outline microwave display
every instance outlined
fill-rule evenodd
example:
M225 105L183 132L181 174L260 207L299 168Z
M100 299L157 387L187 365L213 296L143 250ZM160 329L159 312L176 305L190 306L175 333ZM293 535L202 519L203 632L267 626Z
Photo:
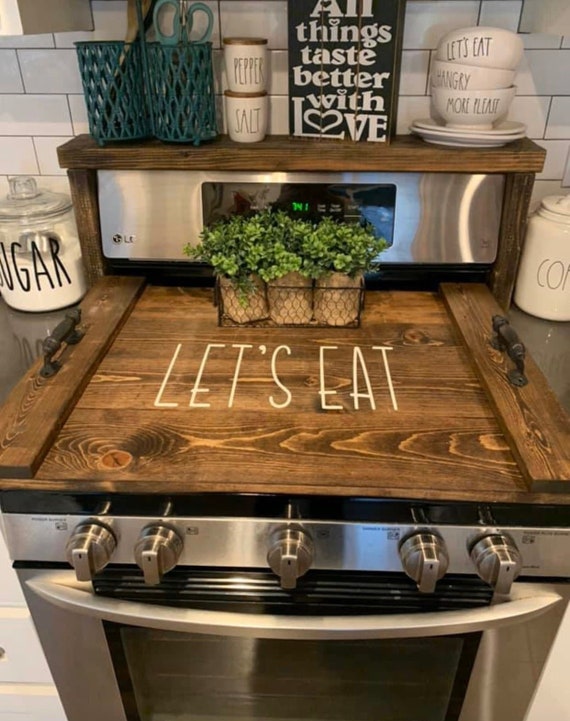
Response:
M278 183L255 183L207 182L202 185L202 204L204 224L208 225L234 214L247 214L269 208L283 211L294 217L317 221L325 216L339 221L370 224L376 237L383 237L389 246L393 244L396 203L396 184L306 183L300 182Z

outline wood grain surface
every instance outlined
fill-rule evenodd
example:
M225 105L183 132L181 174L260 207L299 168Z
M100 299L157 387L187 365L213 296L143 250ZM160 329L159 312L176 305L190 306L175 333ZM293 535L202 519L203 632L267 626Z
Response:
M89 135L80 135L57 148L59 163L62 168L95 169L183 169L257 171L384 171L502 173L534 173L542 170L546 154L545 150L526 137L500 148L450 148L426 143L421 139L411 135L398 136L388 145L381 143L358 143L347 141L269 136L263 142L252 144L235 143L224 135L197 147L181 144L168 144L155 140L133 143L112 143L100 148Z
M2 488L106 492L192 493L205 491L341 495L396 498L570 504L565 477L530 484L519 450L511 451L512 433L496 416L497 400L489 401L487 386L461 332L449 317L448 304L457 320L464 305L478 345L488 340L486 315L497 307L486 286L446 285L442 294L397 291L367 293L361 328L219 328L211 289L147 287L129 315L126 308L138 293L137 283L110 277L102 285L114 284L122 302L96 300L104 292L99 281L89 300L89 318L107 346L113 337L110 325L124 323L104 355L83 364L85 372L71 383L62 370L50 392L31 377L22 382L9 402L10 424L2 426ZM569 421L563 416L550 425L550 400L528 409L506 389L502 403L510 420L521 406L547 452L546 467L566 469L567 449L551 439ZM501 384L506 365L492 354L492 366L484 374L497 374ZM530 382L544 383L539 371L529 364ZM58 407L65 413L56 421ZM547 397L543 385L536 390Z
M529 500L528 489L461 340L453 328L439 294L406 291L368 293L360 329L319 328L219 328L210 289L148 287L99 366L35 476L36 488L60 488L66 484L75 489L170 492L270 492L477 500ZM271 358L278 347L276 369L279 380L291 393L290 403L279 409L270 403L284 404L288 397L272 375ZM397 409L391 396L380 346L385 346ZM361 354L354 381L355 346ZM362 362L366 367L371 389L367 394ZM240 352L241 362L232 398L232 388ZM319 390L337 391L325 397L325 409ZM364 393L355 408L355 384L357 392ZM207 344L220 344L211 348L203 364ZM154 406L165 378L160 404Z
M470 357L480 379L488 393L490 404L509 443L530 490L570 492L570 420L549 387L544 377L531 358L525 359L525 373L529 384L520 388L511 385L507 378L507 370L514 366L505 353L495 350L490 343L492 333L491 318L502 313L500 308L484 286L475 285L467 287L456 284L441 284L442 295L459 332L470 351Z
M82 340L75 346L64 346L60 355L61 367L58 373L50 378L43 378L38 374L44 360L37 362L15 388L2 408L0 419L0 478L31 478L70 412L99 362L104 355L144 284L142 279L109 277L101 281L87 295L81 304L82 320L79 327L85 334Z

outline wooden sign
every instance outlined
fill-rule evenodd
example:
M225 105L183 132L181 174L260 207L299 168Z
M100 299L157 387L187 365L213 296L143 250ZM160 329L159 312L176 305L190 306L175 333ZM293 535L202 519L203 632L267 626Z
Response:
M307 2L288 0L290 131L295 136L322 137L360 141L388 142L395 129L396 117L396 103L405 0L311 0Z

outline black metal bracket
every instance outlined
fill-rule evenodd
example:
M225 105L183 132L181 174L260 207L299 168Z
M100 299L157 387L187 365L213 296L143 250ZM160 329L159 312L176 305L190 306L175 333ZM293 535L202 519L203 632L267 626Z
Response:
M75 345L83 338L84 333L76 328L81 319L81 311L78 307L68 311L65 316L64 320L59 323L54 330L51 335L44 339L42 345L42 349L44 356L44 364L40 371L40 375L45 378L51 377L57 373L61 367L61 363L53 358L59 350L64 342L68 345Z
M492 321L493 335L491 341L493 348L502 352L506 352L510 359L514 362L516 367L507 371L507 377L510 383L515 386L520 387L527 385L528 381L524 373L524 365L526 350L518 335L509 323L508 319L502 316L494 315Z

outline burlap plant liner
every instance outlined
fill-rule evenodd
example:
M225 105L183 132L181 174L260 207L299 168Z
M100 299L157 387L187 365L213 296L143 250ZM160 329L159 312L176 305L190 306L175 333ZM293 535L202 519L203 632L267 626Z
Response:
M315 285L314 300L314 319L320 324L335 326L359 325L362 302L363 276L358 276L354 278L342 273L332 273L332 274L317 280Z
M220 325L226 318L238 324L251 323L268 318L268 310L264 284L258 277L252 277L253 288L244 301L243 294L234 286L229 278L218 277L218 287L220 307Z
M313 299L312 280L303 276L297 272L291 272L280 278L267 283L267 294L270 318L278 325L293 325L310 324L313 314Z

